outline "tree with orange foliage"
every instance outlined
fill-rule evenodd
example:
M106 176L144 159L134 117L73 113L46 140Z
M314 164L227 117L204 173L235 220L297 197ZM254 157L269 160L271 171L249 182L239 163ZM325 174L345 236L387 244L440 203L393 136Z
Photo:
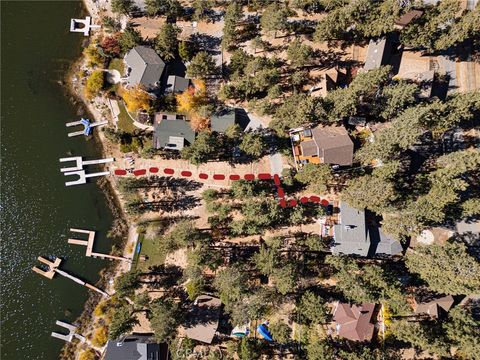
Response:
M140 109L148 111L151 107L151 97L139 84L129 89L124 89L123 87L120 91L121 96L125 102L129 112L135 112Z
M190 124L193 130L198 131L207 129L209 125L209 120L211 113L207 100L206 86L204 80L193 80L194 85L190 87L182 93L176 95L177 105L177 112L185 114L192 120Z

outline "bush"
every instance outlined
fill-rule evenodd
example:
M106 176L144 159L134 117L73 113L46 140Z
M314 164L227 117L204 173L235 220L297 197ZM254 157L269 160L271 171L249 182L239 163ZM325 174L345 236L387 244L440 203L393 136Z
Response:
M107 327L103 326L96 330L92 338L92 344L95 346L99 347L103 347L106 343L108 339L108 332Z
M186 285L186 290L188 297L189 300L193 301L200 295L201 295L204 289L204 285L202 281L199 279L194 279L189 281Z
M102 90L104 86L104 82L105 78L104 73L102 70L97 70L92 72L92 74L88 77L87 82L86 89L87 95L89 98L98 95L101 90Z
M95 360L96 358L96 354L94 350L93 349L89 349L82 352L79 357L79 360Z

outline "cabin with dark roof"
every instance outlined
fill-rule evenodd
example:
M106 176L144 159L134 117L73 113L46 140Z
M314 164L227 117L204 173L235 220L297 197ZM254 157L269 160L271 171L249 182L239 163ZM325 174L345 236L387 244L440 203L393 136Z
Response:
M154 119L153 148L160 149L181 150L186 146L193 144L196 134L192 129L189 122L184 115L163 113L156 113Z
M390 61L392 53L393 47L393 41L392 36L389 34L383 37L375 39L371 39L368 46L366 58L365 63L363 69L366 71L376 69L384 65L388 65Z
M106 346L104 360L167 360L169 356L168 344L164 343L160 344L155 342L150 336L140 335L134 335L129 336L124 339L114 340L109 340Z
M173 75L169 75L167 80L167 84L165 90L166 93L171 93L175 94L177 93L181 93L188 89L191 84L190 79L185 78L180 76Z
M144 87L147 91L151 91L159 87L161 82L161 78L165 68L165 63L153 49L145 46L136 46L126 54L124 60L128 68L127 71L127 82L128 86L134 86L139 84Z
M211 130L218 133L224 133L230 126L237 125L243 130L245 130L250 122L248 115L244 109L238 108L222 107L224 108L219 109L211 116L210 123Z
M379 226L368 226L366 222L366 216L365 211L356 209L350 206L344 200L340 204L339 223L333 226L334 240L331 250L334 255L356 255L365 257L369 256L384 255L397 255L402 253L403 249L400 242L385 234Z

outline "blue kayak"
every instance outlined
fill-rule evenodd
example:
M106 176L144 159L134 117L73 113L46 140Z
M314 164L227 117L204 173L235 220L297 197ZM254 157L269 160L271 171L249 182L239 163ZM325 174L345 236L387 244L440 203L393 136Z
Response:
M260 324L257 328L258 333L266 340L270 342L273 342L273 339L271 334L268 328L265 324Z

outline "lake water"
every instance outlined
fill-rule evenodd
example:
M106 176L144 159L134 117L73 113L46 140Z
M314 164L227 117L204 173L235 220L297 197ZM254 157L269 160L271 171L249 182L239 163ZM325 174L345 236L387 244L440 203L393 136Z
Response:
M61 174L58 159L70 155L78 155L96 158L100 154L92 139L82 137L68 138L65 123L79 118L77 108L72 106L60 83L72 62L80 55L83 34L68 33L70 18L84 16L85 12L80 1L1 1L1 241L1 360L57 359L63 342L50 336L50 331L61 331L54 325L57 319L72 322L80 315L89 290L65 278L57 276L52 281L31 272L38 256L58 256L64 259L61 268L92 283L98 281L100 269L107 263L103 260L84 257L86 248L67 244L70 226L98 231L96 251L109 251L112 243L105 237L112 221L112 215L106 205L105 198L95 183L66 188Z

